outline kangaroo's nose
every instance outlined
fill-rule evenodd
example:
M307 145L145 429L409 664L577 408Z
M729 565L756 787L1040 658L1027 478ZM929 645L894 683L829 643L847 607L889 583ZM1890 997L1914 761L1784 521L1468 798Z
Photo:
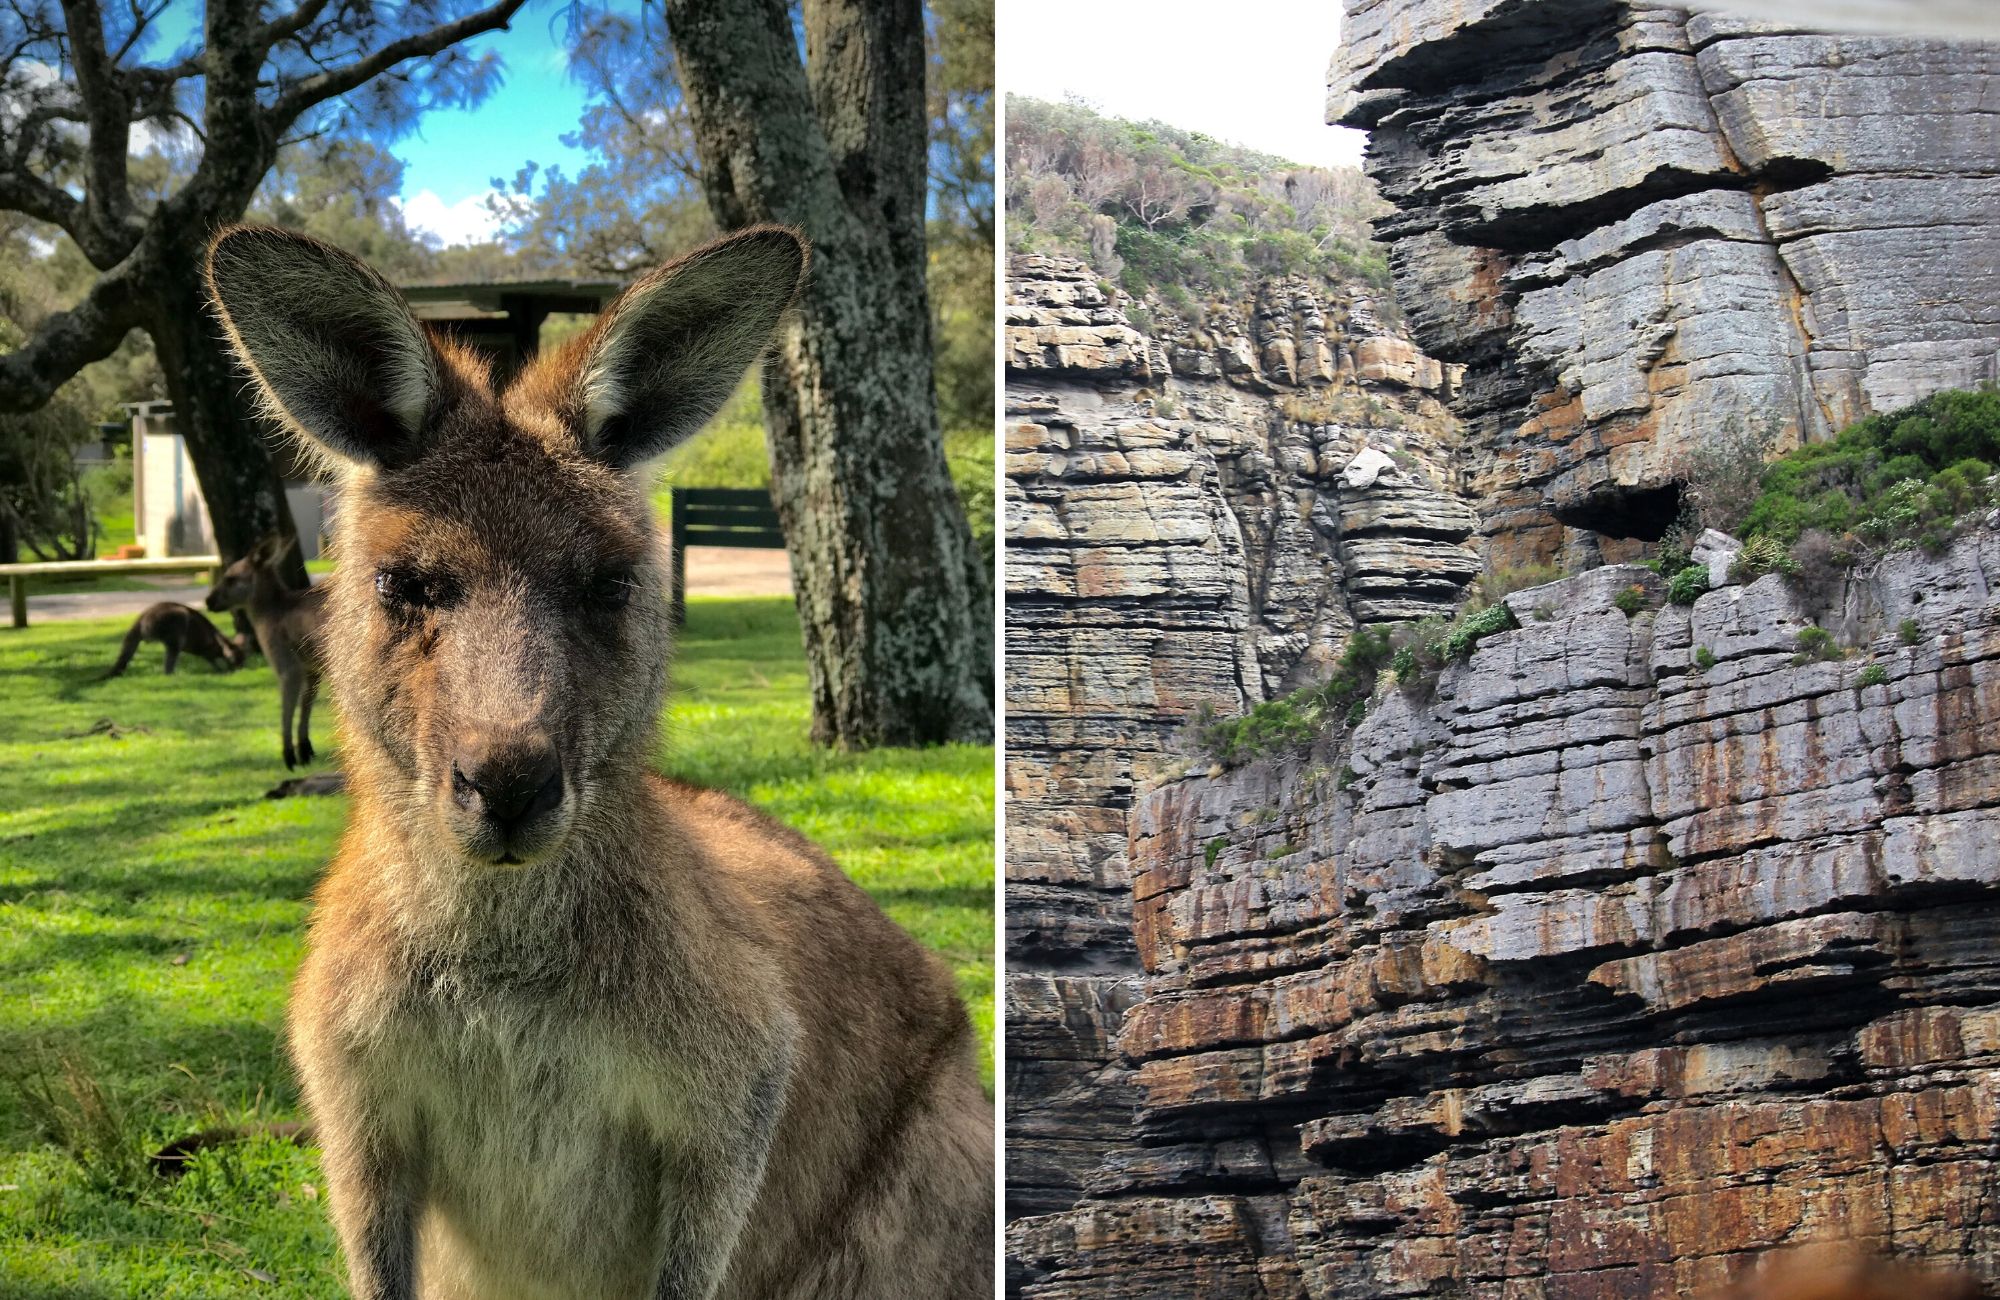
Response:
M552 744L543 735L521 736L517 734L498 741L482 737L462 742L454 759L452 778L453 798L461 808L483 815L505 831L559 806L564 796L562 764Z

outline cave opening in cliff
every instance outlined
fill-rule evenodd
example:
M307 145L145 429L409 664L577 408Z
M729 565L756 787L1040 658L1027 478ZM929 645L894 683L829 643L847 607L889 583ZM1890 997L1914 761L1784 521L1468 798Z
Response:
M1683 489L1679 482L1653 486L1606 486L1577 501L1554 507L1552 512L1557 520L1566 526L1588 530L1607 537L1658 542L1681 514Z

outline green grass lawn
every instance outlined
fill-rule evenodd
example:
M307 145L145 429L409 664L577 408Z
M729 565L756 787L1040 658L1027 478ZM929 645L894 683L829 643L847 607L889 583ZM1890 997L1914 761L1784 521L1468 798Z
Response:
M0 1296L8 1300L343 1296L315 1153L265 1138L206 1151L177 1182L147 1173L142 1156L169 1138L218 1124L298 1118L296 1094L279 1046L286 986L299 957L307 897L346 812L344 798L264 800L261 793L285 775L278 754L276 686L263 662L229 676L190 660L173 679L159 674L159 648L147 645L126 676L104 684L91 680L113 656L123 619L0 630ZM951 962L987 1045L984 1064L990 1087L993 992L991 873L994 754L984 746L834 755L809 746L806 675L789 600L695 598L678 652L662 770L739 793L823 843L892 916ZM331 738L333 720L322 711L315 731Z

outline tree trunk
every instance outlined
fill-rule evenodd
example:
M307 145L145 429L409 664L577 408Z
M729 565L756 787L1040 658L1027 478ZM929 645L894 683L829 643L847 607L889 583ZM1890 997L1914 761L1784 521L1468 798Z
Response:
M814 244L812 268L799 310L763 374L776 508L783 522L809 662L816 742L846 746L991 740L993 729L990 589L973 563L970 532L946 466L935 407L924 236L926 119L922 14L919 0L806 0L810 72L799 62L789 11L781 0L667 0L668 20L701 159L704 193L724 229L767 220L800 227Z
M207 303L197 261L190 259L162 266L154 281L158 286L145 327L153 341L175 413L175 429L185 440L224 562L240 557L268 535L296 541L297 533L271 453L271 427L252 413L244 397L245 381L226 349ZM291 547L281 569L294 587L308 582L298 547Z

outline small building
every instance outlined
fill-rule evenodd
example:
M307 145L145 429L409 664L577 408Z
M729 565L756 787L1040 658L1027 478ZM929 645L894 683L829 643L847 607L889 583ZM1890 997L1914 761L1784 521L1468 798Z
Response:
M429 326L490 354L503 382L538 352L542 327L551 314L596 314L624 287L616 281L551 280L401 286L415 316ZM175 430L171 402L145 401L125 405L132 418L135 532L149 557L214 553L215 535L183 437ZM319 558L331 523L331 505L327 485L317 481L288 438L273 435L272 445L305 560Z

